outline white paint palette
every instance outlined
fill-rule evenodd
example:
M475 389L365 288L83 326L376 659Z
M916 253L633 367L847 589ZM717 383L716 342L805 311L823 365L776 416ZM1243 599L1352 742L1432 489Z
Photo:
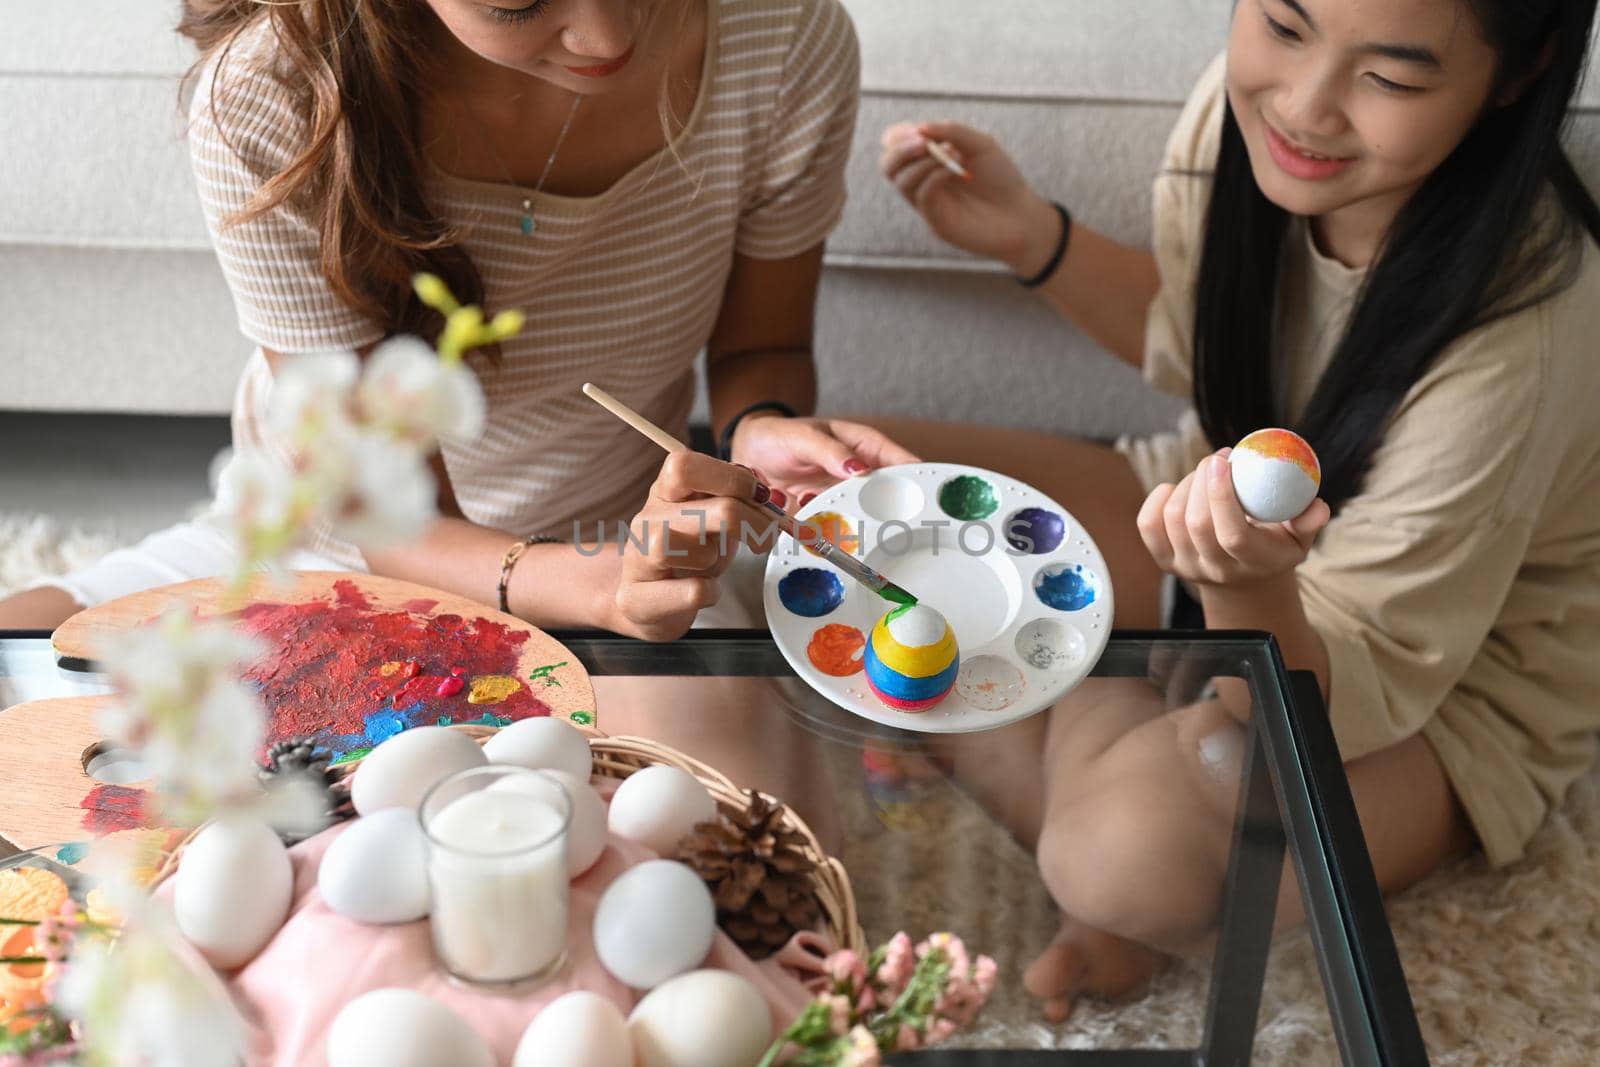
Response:
M965 465L928 463L886 468L830 487L797 515L947 618L957 640L960 662L953 691L927 712L906 712L889 708L868 687L863 656L876 621L895 606L785 536L768 556L764 585L765 612L774 641L796 673L830 701L873 722L917 732L954 733L988 730L1016 722L1050 706L1087 676L1106 646L1114 615L1110 573L1094 541L1066 509L1040 492L1007 476Z

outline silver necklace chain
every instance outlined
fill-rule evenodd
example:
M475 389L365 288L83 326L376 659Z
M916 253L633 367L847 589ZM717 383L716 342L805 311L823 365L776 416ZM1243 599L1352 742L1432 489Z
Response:
M533 212L533 197L537 197L542 191L572 124L583 98L582 94L575 94L573 103L560 130L531 196L522 198L521 202L523 213L519 223L520 230L526 236L532 236L538 228ZM492 139L485 142L506 177L508 184L518 185L511 170L494 145ZM485 125L467 103L467 110L481 128Z

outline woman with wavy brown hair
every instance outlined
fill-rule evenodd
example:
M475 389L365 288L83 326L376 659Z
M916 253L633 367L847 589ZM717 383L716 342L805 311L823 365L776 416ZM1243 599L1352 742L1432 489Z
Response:
M526 313L526 329L474 363L487 400L487 428L475 443L445 446L435 462L443 514L420 543L365 556L327 535L291 565L371 570L494 602L506 558L516 559L504 600L511 611L543 626L593 625L655 639L677 636L720 595L718 580L738 543L702 537L707 514L731 521L754 498L785 498L910 455L879 433L853 423L805 417L816 401L810 339L824 238L840 217L858 85L857 42L839 0L186 0L179 30L201 49L188 83L191 153L202 204L245 336L258 345L240 382L234 412L235 444L286 456L263 419L276 366L302 352L370 348L396 333L434 337L442 321L412 294L417 271L438 274L463 301ZM218 528L202 519L156 535L83 571L0 603L0 625L52 626L78 608L137 589L221 571L229 549ZM686 437L697 353L706 350L712 416L728 457L762 475L697 454L671 458L582 397L580 383L593 379L668 431ZM648 552L585 551L573 541L615 531L630 521L673 530L675 555L658 536Z

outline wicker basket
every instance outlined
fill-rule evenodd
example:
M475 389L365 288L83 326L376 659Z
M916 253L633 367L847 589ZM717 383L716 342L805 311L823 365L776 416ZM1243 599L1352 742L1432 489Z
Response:
M730 814L747 810L748 798L726 775L672 748L644 738L625 736L612 737L592 727L573 725L588 736L596 775L621 781L639 770L658 764L673 766L692 775L705 785L723 811ZM853 890L843 863L826 853L812 831L787 804L780 817L787 828L801 835L805 852L815 865L812 875L826 933L836 947L866 954L865 935L859 921ZM499 731L497 727L478 724L458 724L447 728L467 732L480 746ZM167 858L156 878L158 883L174 872L188 837ZM335 766L346 784L361 760L356 759Z

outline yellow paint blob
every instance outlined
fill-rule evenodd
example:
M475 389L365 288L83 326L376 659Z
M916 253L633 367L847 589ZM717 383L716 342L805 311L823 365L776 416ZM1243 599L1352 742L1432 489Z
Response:
M480 705L500 703L521 690L523 684L517 677L503 675L489 675L478 677L473 680L468 698L469 704Z
M390 661L383 664L379 669L379 674L384 677L390 677L396 674L403 668L404 664L399 661Z

